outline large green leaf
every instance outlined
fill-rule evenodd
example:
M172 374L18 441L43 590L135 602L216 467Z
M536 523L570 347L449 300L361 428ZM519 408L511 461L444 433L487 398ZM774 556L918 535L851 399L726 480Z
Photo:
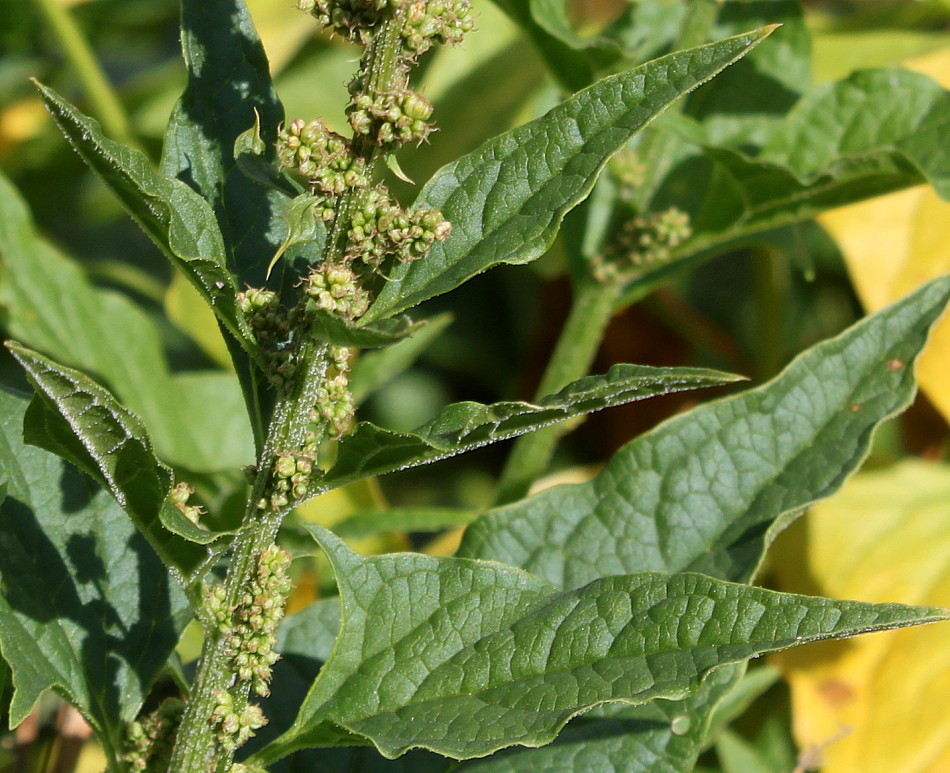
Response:
M262 286L268 264L282 240L279 224L287 196L250 178L237 166L234 147L239 136L251 127L257 125L265 160L275 163L275 146L278 127L283 119L283 110L272 85L267 58L243 0L183 0L181 7L182 48L189 82L173 113L166 132L161 171L186 182L212 204L226 245L231 265L239 280L254 286Z
M254 460L253 446L243 409L241 394L233 375L217 371L170 374L157 327L147 314L126 298L93 285L78 264L63 255L35 232L28 210L12 186L0 174L0 260L4 269L0 277L0 297L7 334L63 363L93 374L107 384L146 424L159 457L196 472L235 469Z
M541 118L497 137L438 172L421 191L416 203L440 209L454 227L447 241L435 244L427 259L398 265L363 319L367 322L398 313L429 298L451 290L474 275L502 263L526 263L540 256L551 246L564 215L588 195L607 160L626 143L629 138L675 101L744 55L772 31L768 28L661 58L630 71L606 78L578 93Z
M173 484L173 473L154 457L149 439L139 418L119 404L108 391L80 372L67 368L13 342L7 342L7 347L25 370L38 393L27 416L24 432L26 441L62 456L79 467L107 488L167 565L183 573L182 581L189 582L209 562L209 551L196 543L210 543L217 535L200 528L185 517L168 498Z
M174 648L187 617L185 599L151 549L113 500L74 468L51 454L23 444L21 427L28 400L0 390L0 483L5 484L7 496L0 508L0 648L13 673L14 694L10 710L11 723L17 725L28 715L42 692L52 688L74 703L97 731L107 753L114 759L126 722L135 716L159 671Z
M562 592L531 575L499 563L409 554L360 557L329 531L309 527L333 563L341 594L341 626L333 651L311 689L291 730L257 755L258 760L272 760L302 746L332 743L342 730L367 737L389 758L419 746L455 758L477 757L514 744L534 746L549 742L570 718L603 703L618 701L637 705L659 697L682 697L695 690L706 675L722 664L742 662L752 656L816 640L945 619L946 611L932 608L866 604L784 594L721 581L698 574L643 574L602 578L576 590Z
M841 81L816 88L797 104L763 150L762 159L783 164L805 180L811 180L873 154L886 156L898 152L913 162L944 198L950 198L950 179L947 175L946 154L943 130L950 121L950 94L929 77L899 68L882 68L860 71Z
M906 407L915 394L913 363L925 343L929 329L950 300L950 276L932 282L913 294L800 355L776 379L756 389L704 405L668 421L620 449L602 473L588 483L556 487L512 505L492 511L472 525L462 543L459 555L499 560L523 568L569 589L606 575L646 571L699 571L739 582L751 579L769 542L801 509L834 492L865 458L874 428Z
M613 367L606 375L583 378L534 404L522 402L503 402L490 405L468 402L450 404L429 422L410 433L397 433L365 422L358 424L354 432L340 442L336 462L321 482L322 487L337 487L365 477L376 476L448 458L488 444L517 436L538 428L608 407L664 394L707 386L715 386L737 381L738 377L711 370L679 368L657 368L620 364Z
M220 323L248 352L255 353L256 347L245 322L236 305L237 287L225 264L224 243L213 212L207 202L182 182L154 172L145 156L105 137L98 122L82 114L48 87L38 84L43 102L75 150L117 197L132 217L175 266L179 268L213 309Z
M914 392L911 364L923 344L929 324L938 316L950 293L950 280L942 281L800 357L780 378L757 390L700 407L623 447L600 476L588 484L559 487L483 516L466 533L458 555L499 560L531 571L563 587L573 588L605 575L660 569L698 569L728 581L748 581L774 534L806 504L830 493L862 460L875 425L907 405ZM625 735L615 736L612 723L580 729L588 755L602 755L604 771L628 771L633 759L652 772L650 759L668 773L688 773L707 742L704 716L720 693L709 680L686 701L615 710L630 724ZM571 725L549 748L512 750L497 757L498 769L569 771L576 752ZM694 718L688 730L678 735L652 713L657 711ZM481 763L485 771L493 770L494 757Z

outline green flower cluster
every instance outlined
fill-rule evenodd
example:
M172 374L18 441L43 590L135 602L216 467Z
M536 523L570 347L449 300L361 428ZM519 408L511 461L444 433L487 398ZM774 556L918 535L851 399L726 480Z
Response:
M286 601L292 587L287 572L291 559L290 555L274 544L262 550L258 557L256 573L253 581L243 592L237 605L229 607L223 585L206 586L204 596L205 608L213 618L217 634L225 638L235 682L250 682L251 689L259 695L266 696L270 693L271 667L280 657L274 650L277 628L284 615ZM282 458L277 464L286 467L287 458Z
M451 233L451 224L443 218L440 210L421 208L407 212L397 205L382 186L364 192L349 213L349 228L347 232L348 259L358 259L371 268L377 269L387 257L392 256L400 262L409 262L424 257L436 241L443 241Z
M421 94L406 89L397 93L373 95L361 92L353 95L352 102L347 111L351 127L356 135L366 136L377 145L382 147L414 141L423 142L434 129L428 120L432 116L433 109L431 103Z
M239 711L235 709L233 696L227 691L221 690L214 693L216 704L210 716L210 722L217 731L217 740L224 749L231 752L241 746L254 735L254 731L267 724L267 720L259 706L252 704L247 704Z
M470 0L376 0L297 0L296 7L312 16L323 26L351 42L367 44L381 21L395 17L400 25L399 32L405 54L409 56L417 56L427 50L435 43L459 43L465 33L474 28L474 20Z
M168 498L181 513L193 523L198 524L200 517L205 511L199 506L192 506L187 504L190 496L196 492L187 482L179 482L173 487L169 493Z
M304 451L292 456L279 456L274 464L273 477L274 481L273 490L269 503L270 509L276 512L288 507L291 503L306 498L314 465L315 454L312 456Z
M320 264L311 270L303 285L304 293L308 299L307 309L326 311L346 319L352 320L362 315L368 307L369 303L367 295L363 290L356 274L346 265L339 266Z
M320 192L326 196L339 195L351 188L365 187L368 183L365 171L365 162L353 154L350 140L330 130L322 120L305 121L297 118L279 132L277 146L277 158L282 167L295 169L311 185L315 192Z
M621 275L628 275L640 269L669 261L673 250L692 235L689 215L674 206L662 212L637 217L627 222L604 253L595 263L594 273L602 282Z
M185 704L180 699L170 698L162 702L157 709L130 723L127 728L125 750L121 758L132 771L149 771L149 773L163 773L167 771L176 735Z
M237 304L248 324L267 361L266 365L268 376L275 385L282 385L292 375L294 368L287 342L291 326L288 312L280 303L278 295L272 291L253 288L248 288L246 292L237 293Z
M470 1L466 0L412 0L406 8L403 22L400 32L405 52L409 55L417 56L430 48L435 43L450 44L458 44L466 33L475 28Z

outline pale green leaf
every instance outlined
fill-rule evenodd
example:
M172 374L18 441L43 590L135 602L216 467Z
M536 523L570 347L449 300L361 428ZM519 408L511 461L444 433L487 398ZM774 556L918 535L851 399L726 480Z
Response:
M488 405L470 402L452 404L442 409L436 417L411 433L398 433L364 422L340 442L336 462L320 484L326 487L337 487L361 478L409 468L451 457L485 445L517 436L538 428L612 406L688 389L720 385L737 381L737 377L711 370L680 368L657 368L620 364L613 367L606 375L586 377L535 403L505 402Z
M371 321L396 314L440 293L448 292L476 274L502 263L526 263L539 257L551 246L564 215L589 194L599 173L608 160L627 140L669 105L741 57L772 31L768 28L658 59L628 72L609 77L576 94L543 117L490 140L480 148L439 171L423 188L416 204L440 209L454 227L447 241L435 244L426 259L396 266L388 282L363 319Z
M603 703L617 701L637 706L659 697L681 698L698 688L702 679L719 665L742 662L752 656L816 640L945 619L945 612L936 608L865 604L785 594L721 581L698 574L647 574L601 578L578 590L562 592L520 570L497 563L409 554L360 557L326 529L309 527L332 561L341 592L341 628L332 652L309 693L291 730L259 754L259 760L272 760L302 746L327 743L328 735L342 730L368 737L387 758L420 746L454 758L478 757L514 744L533 746L549 742L570 718Z
M12 186L0 174L0 257L4 270L0 276L0 302L4 309L7 334L61 362L95 375L144 421L160 458L194 471L208 472L237 468L253 460L253 446L237 381L232 375L213 371L170 374L157 327L147 314L126 298L93 285L78 264L56 250L37 234L25 205Z
M28 400L0 390L0 480L5 481L8 495L0 507L0 649L12 668L14 692L9 716L15 726L29 714L41 693L51 688L75 704L96 730L107 752L114 758L127 722L136 715L157 675L176 644L187 617L185 598L145 541L111 498L75 469L49 453L23 444L21 427Z

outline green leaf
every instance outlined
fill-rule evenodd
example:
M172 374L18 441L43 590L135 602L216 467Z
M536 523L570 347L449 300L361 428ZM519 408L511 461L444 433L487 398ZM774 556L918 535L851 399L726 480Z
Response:
M8 495L0 507L0 647L13 672L14 693L10 710L11 724L18 725L30 712L43 691L53 689L78 707L98 734L107 755L114 760L123 737L125 722L134 718L159 671L174 648L188 616L184 596L116 503L75 469L49 453L24 444L20 435L27 399L0 390L0 481L5 482Z
M599 476L588 484L558 487L484 516L468 528L458 555L497 560L531 571L565 588L575 588L600 576L653 570L699 570L729 581L748 581L775 534L809 503L832 492L865 456L874 426L908 405L914 393L911 364L925 341L927 330L950 296L950 281L943 280L801 356L778 379L756 390L703 406L666 423L622 448ZM626 713L665 711L701 719L679 736L655 716L630 726L627 734L617 739L611 723L579 729L586 753L614 761L606 770L626 771L629 759L665 759L670 773L688 773L708 741L706 712L714 705L708 680L696 694L675 705L654 702ZM547 749L512 751L502 755L499 771L569 771L576 752L573 724Z
M929 329L950 300L950 277L933 281L913 294L800 355L776 379L757 389L703 405L624 445L601 474L587 484L557 487L485 515L468 529L458 555L497 560L520 567L569 589L603 576L646 571L699 571L734 581L749 581L774 535L807 506L834 492L865 458L874 428L907 407L915 394L913 363L925 343Z
M786 594L725 582L697 574L666 575L648 574L603 578L577 590L562 592L520 570L492 562L402 554L360 558L331 533L311 525L310 530L331 559L341 592L341 627L334 648L289 731L255 758L266 762L317 740L334 727L368 737L387 758L419 746L456 759L481 756L514 744L533 746L549 742L570 718L607 701L641 704L658 697L681 698L697 688L705 675L721 665L810 641L945 619L946 612L935 608L861 604Z
M359 406L368 395L385 385L389 381L410 366L432 341L448 327L452 320L452 314L445 313L428 319L408 338L380 351L362 353L353 368L350 377L350 390L355 403Z
M606 375L583 378L534 404L522 402L503 402L490 405L468 402L452 404L442 409L434 419L410 433L398 433L364 422L359 423L354 432L340 441L336 463L321 482L328 487L338 487L358 479L421 465L451 457L488 444L517 436L541 427L608 407L673 392L734 382L740 378L710 370L681 368L657 368L620 364L614 366Z
M208 543L220 536L204 530L189 521L167 498L173 483L172 472L156 459L141 420L119 404L109 392L82 373L60 365L11 341L5 345L25 370L38 393L28 415L24 431L26 441L63 456L107 488L167 565L183 573L189 582L195 573L208 567L209 551L195 542Z
M310 315L311 323L310 331L317 338L333 345L363 348L379 348L393 345L411 336L426 324L425 320L416 323L404 316L383 320L379 322L366 325L351 322L327 312L315 311Z
M696 755L697 738L703 737L708 730L713 709L729 690L742 666L724 666L711 672L697 691L683 701L658 700L634 707L618 704L606 704L572 720L553 743L537 749L513 748L500 751L487 758L463 763L457 770L466 773L533 773L542 769L546 773L571 773L584 770L596 770L600 773L665 773L679 772L692 773Z
M253 354L258 350L236 305L237 287L225 264L224 243L213 213L207 202L182 182L153 172L145 155L105 138L98 123L79 112L48 87L36 84L44 103L74 149L118 198L129 213L174 265L181 270L215 312L220 324L229 331L245 350Z
M158 328L148 315L126 298L94 286L77 263L64 256L36 233L27 208L10 183L0 174L0 255L5 269L0 277L0 302L4 309L7 334L63 363L94 374L146 423L158 456L193 471L215 471L237 468L253 460L253 443L245 420L238 383L232 375L213 371L170 374Z
M181 7L182 46L189 82L173 113L166 132L161 171L186 182L211 203L227 246L229 262L240 282L260 287L264 282L267 264L282 240L275 237L278 209L284 205L285 194L262 185L245 175L235 160L235 142L249 127L257 126L265 151L264 160L274 163L277 128L283 119L283 111L271 81L267 58L243 0L183 0Z
M627 140L679 97L692 90L741 57L771 32L769 28L671 55L601 81L576 94L543 117L491 140L478 149L441 170L421 191L416 204L440 209L454 227L447 241L435 244L427 259L395 266L390 280L362 319L368 322L396 314L434 296L449 291L476 274L502 263L526 263L542 255L551 246L564 215L588 195L607 161Z

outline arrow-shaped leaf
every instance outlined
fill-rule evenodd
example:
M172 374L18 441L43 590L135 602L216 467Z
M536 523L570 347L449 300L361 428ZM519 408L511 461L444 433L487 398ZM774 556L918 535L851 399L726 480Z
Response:
M310 529L331 559L341 591L341 626L333 652L310 691L292 728L258 755L257 761L270 761L339 729L368 737L389 758L419 746L457 759L481 756L514 744L533 746L551 741L570 718L603 703L617 701L637 705L659 697L682 697L695 690L708 673L718 666L811 641L946 619L945 610L889 604L874 605L784 594L688 573L677 575L644 574L603 578L576 590L562 592L522 571L497 563L409 554L360 557L320 526Z
M106 138L97 122L76 110L51 89L41 84L36 84L44 103L74 149L118 198L132 217L175 266L179 268L213 309L220 323L251 354L257 351L243 318L236 305L237 287L225 264L225 248L214 214L207 202L184 183L154 172L144 155Z
M542 256L553 242L565 214L589 194L603 165L638 131L680 97L705 82L760 43L774 29L770 27L670 55L600 81L573 96L541 118L495 138L439 171L421 191L416 204L439 209L454 227L447 241L435 244L427 259L395 266L391 277L363 319L368 322L397 314L429 298L450 291L474 275L501 263L522 264Z
M45 451L23 444L22 425L28 399L0 390L0 484L8 495L0 505L0 649L12 670L13 692L9 719L14 727L24 720L44 691L53 689L75 705L95 729L112 768L116 769L126 723L136 716L154 680L174 649L189 614L185 599L151 549L113 500L73 467Z
M503 402L487 405L471 402L456 403L445 407L434 419L410 433L397 433L363 422L340 443L336 463L321 483L327 487L337 487L361 478L409 468L451 457L485 445L514 437L544 426L612 406L688 389L720 385L736 381L740 378L712 370L681 368L658 368L621 364L613 367L606 375L583 378L535 404L523 402Z

